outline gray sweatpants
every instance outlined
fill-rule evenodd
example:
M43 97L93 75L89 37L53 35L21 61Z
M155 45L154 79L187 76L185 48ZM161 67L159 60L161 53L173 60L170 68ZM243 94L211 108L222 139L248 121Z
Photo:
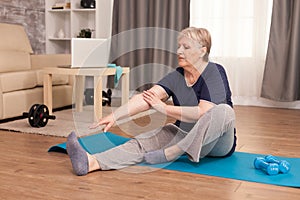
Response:
M178 145L189 157L192 162L199 162L200 158L207 156L224 156L229 153L233 145L234 141L235 115L234 110L226 104L220 104L215 106L203 115L189 132L184 131L172 124L168 124L161 128L159 128L149 132L143 133L123 144L101 153L94 154L102 170L119 169L143 162L145 153L160 149L164 149L173 145Z

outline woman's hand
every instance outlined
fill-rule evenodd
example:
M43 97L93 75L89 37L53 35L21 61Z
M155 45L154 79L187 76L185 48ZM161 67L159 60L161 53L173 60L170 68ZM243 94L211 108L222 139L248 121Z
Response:
M150 90L148 90L143 92L143 97L144 101L145 101L153 108L158 111L162 113L165 113L165 110L166 104L162 101L161 100L155 92Z
M94 124L89 127L90 129L94 129L100 126L104 126L103 132L107 132L113 125L115 122L115 120L113 114L111 114L99 120L99 122Z

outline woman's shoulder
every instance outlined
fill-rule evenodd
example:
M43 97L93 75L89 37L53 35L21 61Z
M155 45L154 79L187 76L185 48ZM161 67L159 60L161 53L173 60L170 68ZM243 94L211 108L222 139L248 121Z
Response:
M207 69L206 71L211 73L213 72L217 72L222 74L226 74L225 68L220 64L218 63L213 62L209 62L208 67L205 69Z
M210 60L209 65L216 68L220 70L224 70L224 68L220 63L212 62Z
M176 78L176 76L181 77L184 75L184 69L182 67L179 67L175 68L175 69L166 75L170 76L174 76L173 77L175 76Z
M163 83L170 83L179 82L182 78L183 80L183 69L184 68L178 67L177 68L170 72L161 79L158 83L162 84Z

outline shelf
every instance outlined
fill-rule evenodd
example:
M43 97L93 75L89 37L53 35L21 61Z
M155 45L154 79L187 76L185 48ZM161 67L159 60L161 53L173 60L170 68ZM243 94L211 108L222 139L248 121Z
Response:
M61 13L67 13L71 11L71 9L49 9L48 12Z
M52 53L71 52L71 41L73 37L76 38L79 34L82 29L88 28L93 29L92 38L105 38L110 37L111 23L112 10L113 0L96 0L99 6L96 8L81 8L81 0L45 0L45 12L46 40L46 53L50 54ZM70 2L70 7L63 7L63 9L52 9L53 5L58 5L59 2L64 6L64 2ZM63 34L59 32L63 30Z
M58 38L54 37L50 37L47 39L54 41L69 41L72 39L70 38Z
M94 12L97 10L95 9L72 9L72 11L77 12Z

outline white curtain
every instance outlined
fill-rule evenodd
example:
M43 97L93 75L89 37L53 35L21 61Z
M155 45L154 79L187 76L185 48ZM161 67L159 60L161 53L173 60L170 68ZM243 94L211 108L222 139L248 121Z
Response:
M190 26L201 27L207 28L210 32L212 36L212 47L210 56L210 60L222 64L226 69L233 95L233 100L235 105L250 105L265 106L288 107L293 107L293 104L284 105L278 102L273 102L260 97L261 92L262 80L264 70L266 53L267 49L272 9L272 0L191 0L190 9L191 9Z

